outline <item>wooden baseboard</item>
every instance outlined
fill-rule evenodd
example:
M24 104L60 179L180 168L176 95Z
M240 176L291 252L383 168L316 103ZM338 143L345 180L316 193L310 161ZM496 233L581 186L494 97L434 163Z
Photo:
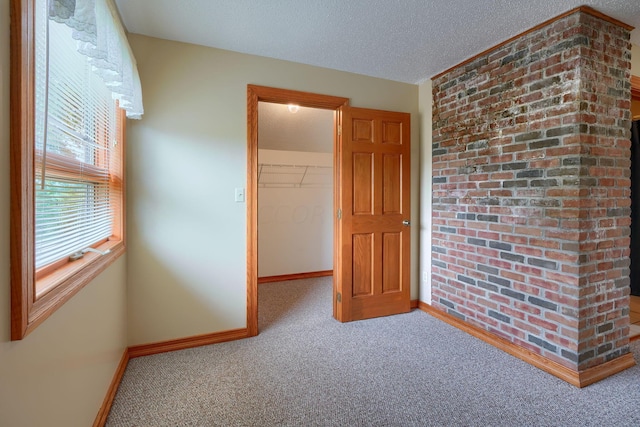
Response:
M132 358L185 349L246 338L248 337L248 332L247 328L243 328L221 332L194 336L185 338L129 347L124 353L115 373L112 381L94 422L93 427L104 427L119 386L127 366L129 360Z
M495 347L567 382L579 388L587 386L624 370L635 365L635 361L631 352L603 364L580 371L573 370L522 347L516 345L505 339L501 338L473 325L467 323L449 314L436 309L420 300L418 307L427 313Z
M419 300L415 299L417 300L411 300L410 303L410 307L411 309L415 309L419 307Z
M628 353L603 364L579 371L579 375L580 387L584 387L599 381L636 365L635 360L632 353Z
M299 273L283 275L276 276L258 277L258 284L275 282L284 281L313 278L324 277L333 275L333 270L323 270L325 271L320 271L303 273Z
M107 391L107 393L96 417L93 424L94 427L103 427L105 424L115 397L117 391L127 366L129 359L129 354L128 349L125 349L119 364L114 375L111 383Z
M128 352L130 358L138 357L185 349L235 340L246 338L248 337L248 332L247 328L242 328L228 331L200 335L178 339L159 342L133 346L129 347Z

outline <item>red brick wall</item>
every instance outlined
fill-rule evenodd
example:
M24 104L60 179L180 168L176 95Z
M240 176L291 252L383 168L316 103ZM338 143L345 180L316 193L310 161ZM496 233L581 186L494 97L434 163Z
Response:
M630 207L630 44L627 30L583 12L577 12L521 37L433 79L433 209L432 306L575 370L598 365L628 352L628 320Z

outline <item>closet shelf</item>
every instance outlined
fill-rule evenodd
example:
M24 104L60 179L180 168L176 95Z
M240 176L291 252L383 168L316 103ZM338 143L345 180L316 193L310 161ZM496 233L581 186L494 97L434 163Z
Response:
M260 163L258 166L258 186L265 188L330 188L332 185L332 172L333 168L329 166L301 165L273 164Z

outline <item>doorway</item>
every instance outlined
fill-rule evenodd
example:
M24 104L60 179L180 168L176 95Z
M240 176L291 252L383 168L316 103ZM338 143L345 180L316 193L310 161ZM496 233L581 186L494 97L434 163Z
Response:
M292 103L305 107L334 110L333 139L333 204L336 209L333 230L333 313L338 321L345 322L410 312L410 210L411 118L409 113L350 107L346 98L248 85L247 115L248 119L247 242L247 332L250 337L258 334L257 266L258 262L257 210L258 180L258 125L259 101L280 104Z
M631 177L631 233L630 256L631 260L630 269L630 292L632 296L640 296L640 119L632 121L631 144Z
M635 76L631 76L631 90L632 94L631 105L632 126L631 133L631 232L630 257L631 262L630 269L630 292L632 296L640 297L640 77Z
M333 229L334 225L333 204L333 111L299 106L259 102L258 195L258 279L259 301L262 301L265 283L333 276ZM260 316L259 327L263 328L262 322L264 317ZM321 283L329 283L325 278ZM259 307L261 316L263 307Z
M248 85L247 90L247 118L248 122L247 169L247 187L246 191L247 209L247 330L250 337L258 334L258 300L257 296L258 276L258 202L257 204L259 171L258 164L258 126L259 102L264 102L278 104L294 104L304 107L334 110L333 132L334 138L333 156L334 182L337 182L336 151L338 128L340 117L340 108L349 106L349 100L344 98L290 90ZM334 278L337 273L334 269ZM334 193L334 204L336 195Z
M640 339L640 77L635 76L631 76L632 96L631 108L632 118L631 151L631 240L630 248L631 250L630 257L631 262L630 269L630 303L629 307L630 327L630 340Z

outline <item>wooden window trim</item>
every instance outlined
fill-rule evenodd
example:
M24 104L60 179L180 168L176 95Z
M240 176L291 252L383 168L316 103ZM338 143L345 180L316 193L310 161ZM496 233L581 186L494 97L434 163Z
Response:
M11 268L11 340L21 340L94 278L120 257L125 251L125 182L124 178L125 162L125 112L118 109L118 146L121 151L121 175L114 178L121 191L121 200L116 205L121 214L114 224L113 239L96 245L96 249L111 251L105 255L88 253L80 260L64 263L41 279L36 280L35 261L35 181L34 177L36 153L34 147L35 109L35 0L11 0L11 62L10 123L11 135L10 162L11 198L10 210Z

